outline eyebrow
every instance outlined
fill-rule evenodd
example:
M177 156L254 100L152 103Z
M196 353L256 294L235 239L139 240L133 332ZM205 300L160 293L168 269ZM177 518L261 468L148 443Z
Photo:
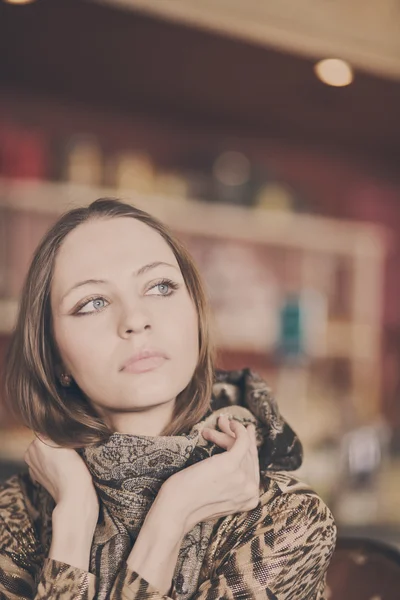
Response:
M144 274L150 270L162 265L171 267L177 270L179 268L172 264L161 261L154 261L143 266L132 273L136 277L140 276ZM64 300L73 290L88 284L108 284L109 281L101 279L88 279L77 283L73 286L65 293L61 299L62 303Z

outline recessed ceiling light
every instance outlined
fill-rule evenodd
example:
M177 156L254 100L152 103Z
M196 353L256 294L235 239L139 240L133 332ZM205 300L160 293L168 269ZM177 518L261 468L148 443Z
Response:
M36 0L4 0L4 2L11 4L20 5L29 4L34 2Z
M315 64L314 69L317 76L321 81L328 85L339 87L346 86L352 82L354 77L352 68L346 61L339 59L331 58L322 60Z

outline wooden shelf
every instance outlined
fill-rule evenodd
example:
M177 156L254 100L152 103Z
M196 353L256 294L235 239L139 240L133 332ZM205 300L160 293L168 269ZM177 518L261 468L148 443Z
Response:
M43 224L47 224L64 212L74 207L87 205L98 197L119 198L157 217L173 231L190 239L197 237L212 241L247 242L252 249L256 260L260 249L260 265L264 258L263 250L281 250L286 260L294 260L293 269L297 269L300 289L307 289L307 278L314 267L313 257L324 255L344 263L348 272L348 303L345 320L328 320L320 349L313 351L319 355L310 356L311 362L333 359L345 359L349 364L351 387L350 396L361 417L367 419L379 411L380 395L382 314L385 264L389 241L385 229L371 224L340 220L311 215L269 211L262 208L251 208L205 202L186 198L166 197L139 194L134 190L122 190L44 181L0 179L0 214L16 215L20 212L24 225L17 235L30 235L30 222L38 224L43 214ZM236 331L230 336L231 326L220 331L220 325L216 329L218 347L222 351L240 354L251 353L260 357L267 364L274 364L273 350L268 348L263 335L255 337ZM0 298L0 333L8 334L12 329L17 312L17 299ZM21 279L23 267L28 259L27 254L19 260L17 247L13 251L16 272L9 296L17 293L16 281ZM4 263L6 282L10 274Z
M53 182L29 180L16 180L0 178L0 207L26 211L58 215L74 207L87 205L98 197L108 197L119 198L153 214L173 229L185 233L256 242L297 249L334 253L340 255L383 256L387 242L387 232L378 226L305 214L289 213L198 201L193 199L156 196L139 194L133 190L120 190L113 188L95 188L90 186Z

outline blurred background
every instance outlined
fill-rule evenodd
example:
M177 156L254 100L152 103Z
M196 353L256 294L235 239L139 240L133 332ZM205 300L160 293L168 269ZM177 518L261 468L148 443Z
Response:
M304 441L305 461L297 475L310 483L332 508L341 531L387 540L400 547L400 168L400 3L395 0L207 0L35 0L0 0L0 368L15 319L22 284L32 253L42 235L64 210L102 196L120 197L161 218L187 244L204 277L213 311L219 351L218 366L229 369L251 366L271 383L283 414ZM0 480L22 468L22 456L33 435L15 422L0 403Z

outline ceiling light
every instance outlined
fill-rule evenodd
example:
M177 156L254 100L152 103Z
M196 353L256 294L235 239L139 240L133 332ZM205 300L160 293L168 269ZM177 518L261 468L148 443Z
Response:
M7 3L17 5L21 5L33 3L36 0L3 0Z
M316 74L321 81L328 85L340 87L349 85L353 80L353 71L350 65L346 62L340 59L331 58L322 60L315 64L314 69Z

